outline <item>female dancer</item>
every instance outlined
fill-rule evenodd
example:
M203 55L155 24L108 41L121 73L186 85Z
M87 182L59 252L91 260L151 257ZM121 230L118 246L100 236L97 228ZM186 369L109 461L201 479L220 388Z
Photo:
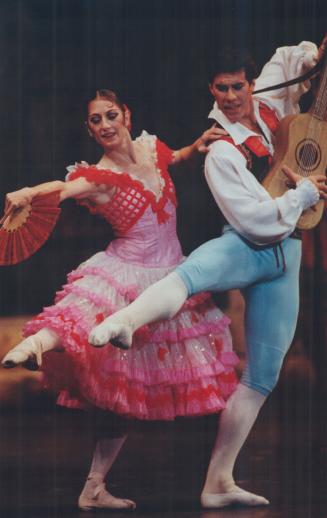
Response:
M59 391L58 404L72 408L91 409L95 407L126 417L150 420L171 420L178 416L193 416L215 413L225 407L225 402L237 384L234 366L237 360L232 350L227 318L215 307L208 294L203 293L189 299L175 318L148 326L136 334L132 349L124 351L112 346L97 350L88 344L89 331L108 316L128 304L148 286L174 269L183 259L175 228L175 214L176 200L174 187L167 171L168 165L187 159L205 147L205 142L219 137L221 130L213 129L207 131L192 145L174 152L155 137L144 132L133 142L128 129L130 125L130 113L113 92L101 89L88 104L87 128L89 133L103 149L103 156L96 166L83 162L68 168L67 182L55 181L7 194L5 214L9 214L16 208L28 203L38 194L59 190L61 200L71 197L76 198L93 213L104 217L113 227L117 238L104 251L96 254L68 275L68 282L58 294L54 305L46 308L24 327L24 333L27 338L8 353L3 360L4 366L10 367L35 359L42 367L47 385ZM116 498L106 491L103 481L126 438L126 434L99 440L96 446L90 472L79 500L79 508L135 508L135 503L130 500ZM57 355L53 350L64 349L64 354Z

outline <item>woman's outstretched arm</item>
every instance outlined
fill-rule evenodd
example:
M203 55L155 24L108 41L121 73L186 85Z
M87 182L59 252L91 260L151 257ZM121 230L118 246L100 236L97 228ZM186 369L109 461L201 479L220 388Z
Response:
M25 187L19 190L6 194L4 215L1 221L2 223L15 209L28 205L36 195L51 193L56 191L60 191L60 201L70 198L81 197L81 198L95 195L99 190L99 186L94 183L88 182L85 178L81 177L74 180L65 182L59 180L43 183L33 187Z

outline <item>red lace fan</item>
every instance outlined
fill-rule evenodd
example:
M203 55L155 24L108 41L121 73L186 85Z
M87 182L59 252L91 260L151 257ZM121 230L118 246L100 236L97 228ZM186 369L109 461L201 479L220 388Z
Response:
M40 248L48 238L54 227L60 214L61 210L58 206L60 201L60 191L38 195L33 198L32 202L24 207L14 210L2 223L2 227L0 230L0 265L12 265L23 261L28 258Z

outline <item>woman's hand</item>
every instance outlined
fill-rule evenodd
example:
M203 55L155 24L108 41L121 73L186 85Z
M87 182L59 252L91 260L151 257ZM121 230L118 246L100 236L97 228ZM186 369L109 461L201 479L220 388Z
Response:
M289 180L287 183L288 186L295 186L297 182L301 180L306 179L310 180L315 186L319 192L321 198L327 199L327 187L326 182L327 180L325 175L312 175L304 177L296 173L291 169L287 166L283 165L282 170Z
M196 140L194 144L196 148L199 153L207 153L209 150L209 145L223 136L228 135L228 133L224 130L218 127L217 127L215 123L212 127L207 130Z
M2 224L8 216L9 216L16 210L29 204L32 200L34 196L34 192L32 188L26 187L16 191L6 194L5 204L4 217L0 220L0 224Z
M207 130L194 142L190 145L173 152L173 163L177 163L181 161L189 160L195 156L199 153L203 154L208 152L209 148L208 145L217 140L223 136L228 134L224 129L218 128L215 123L211 128Z

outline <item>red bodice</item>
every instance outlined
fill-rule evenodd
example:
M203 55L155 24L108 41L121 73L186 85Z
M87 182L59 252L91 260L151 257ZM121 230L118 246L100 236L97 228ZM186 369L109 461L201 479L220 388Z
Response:
M151 206L152 210L156 215L159 224L164 223L169 218L169 214L165 210L166 203L170 200L176 207L177 203L174 185L167 170L168 165L172 162L172 150L157 138L148 135L144 138L151 139L154 147L154 156L156 171L160 175L162 188L158 197L139 180L125 172L114 172L108 169L103 169L96 166L85 163L76 164L68 176L69 181L83 176L87 181L95 183L99 185L105 185L111 188L115 187L115 192L112 198L107 203L99 204L90 199L79 200L78 203L86 205L92 214L97 214L105 218L112 226L116 234L123 235L141 218L147 208Z

